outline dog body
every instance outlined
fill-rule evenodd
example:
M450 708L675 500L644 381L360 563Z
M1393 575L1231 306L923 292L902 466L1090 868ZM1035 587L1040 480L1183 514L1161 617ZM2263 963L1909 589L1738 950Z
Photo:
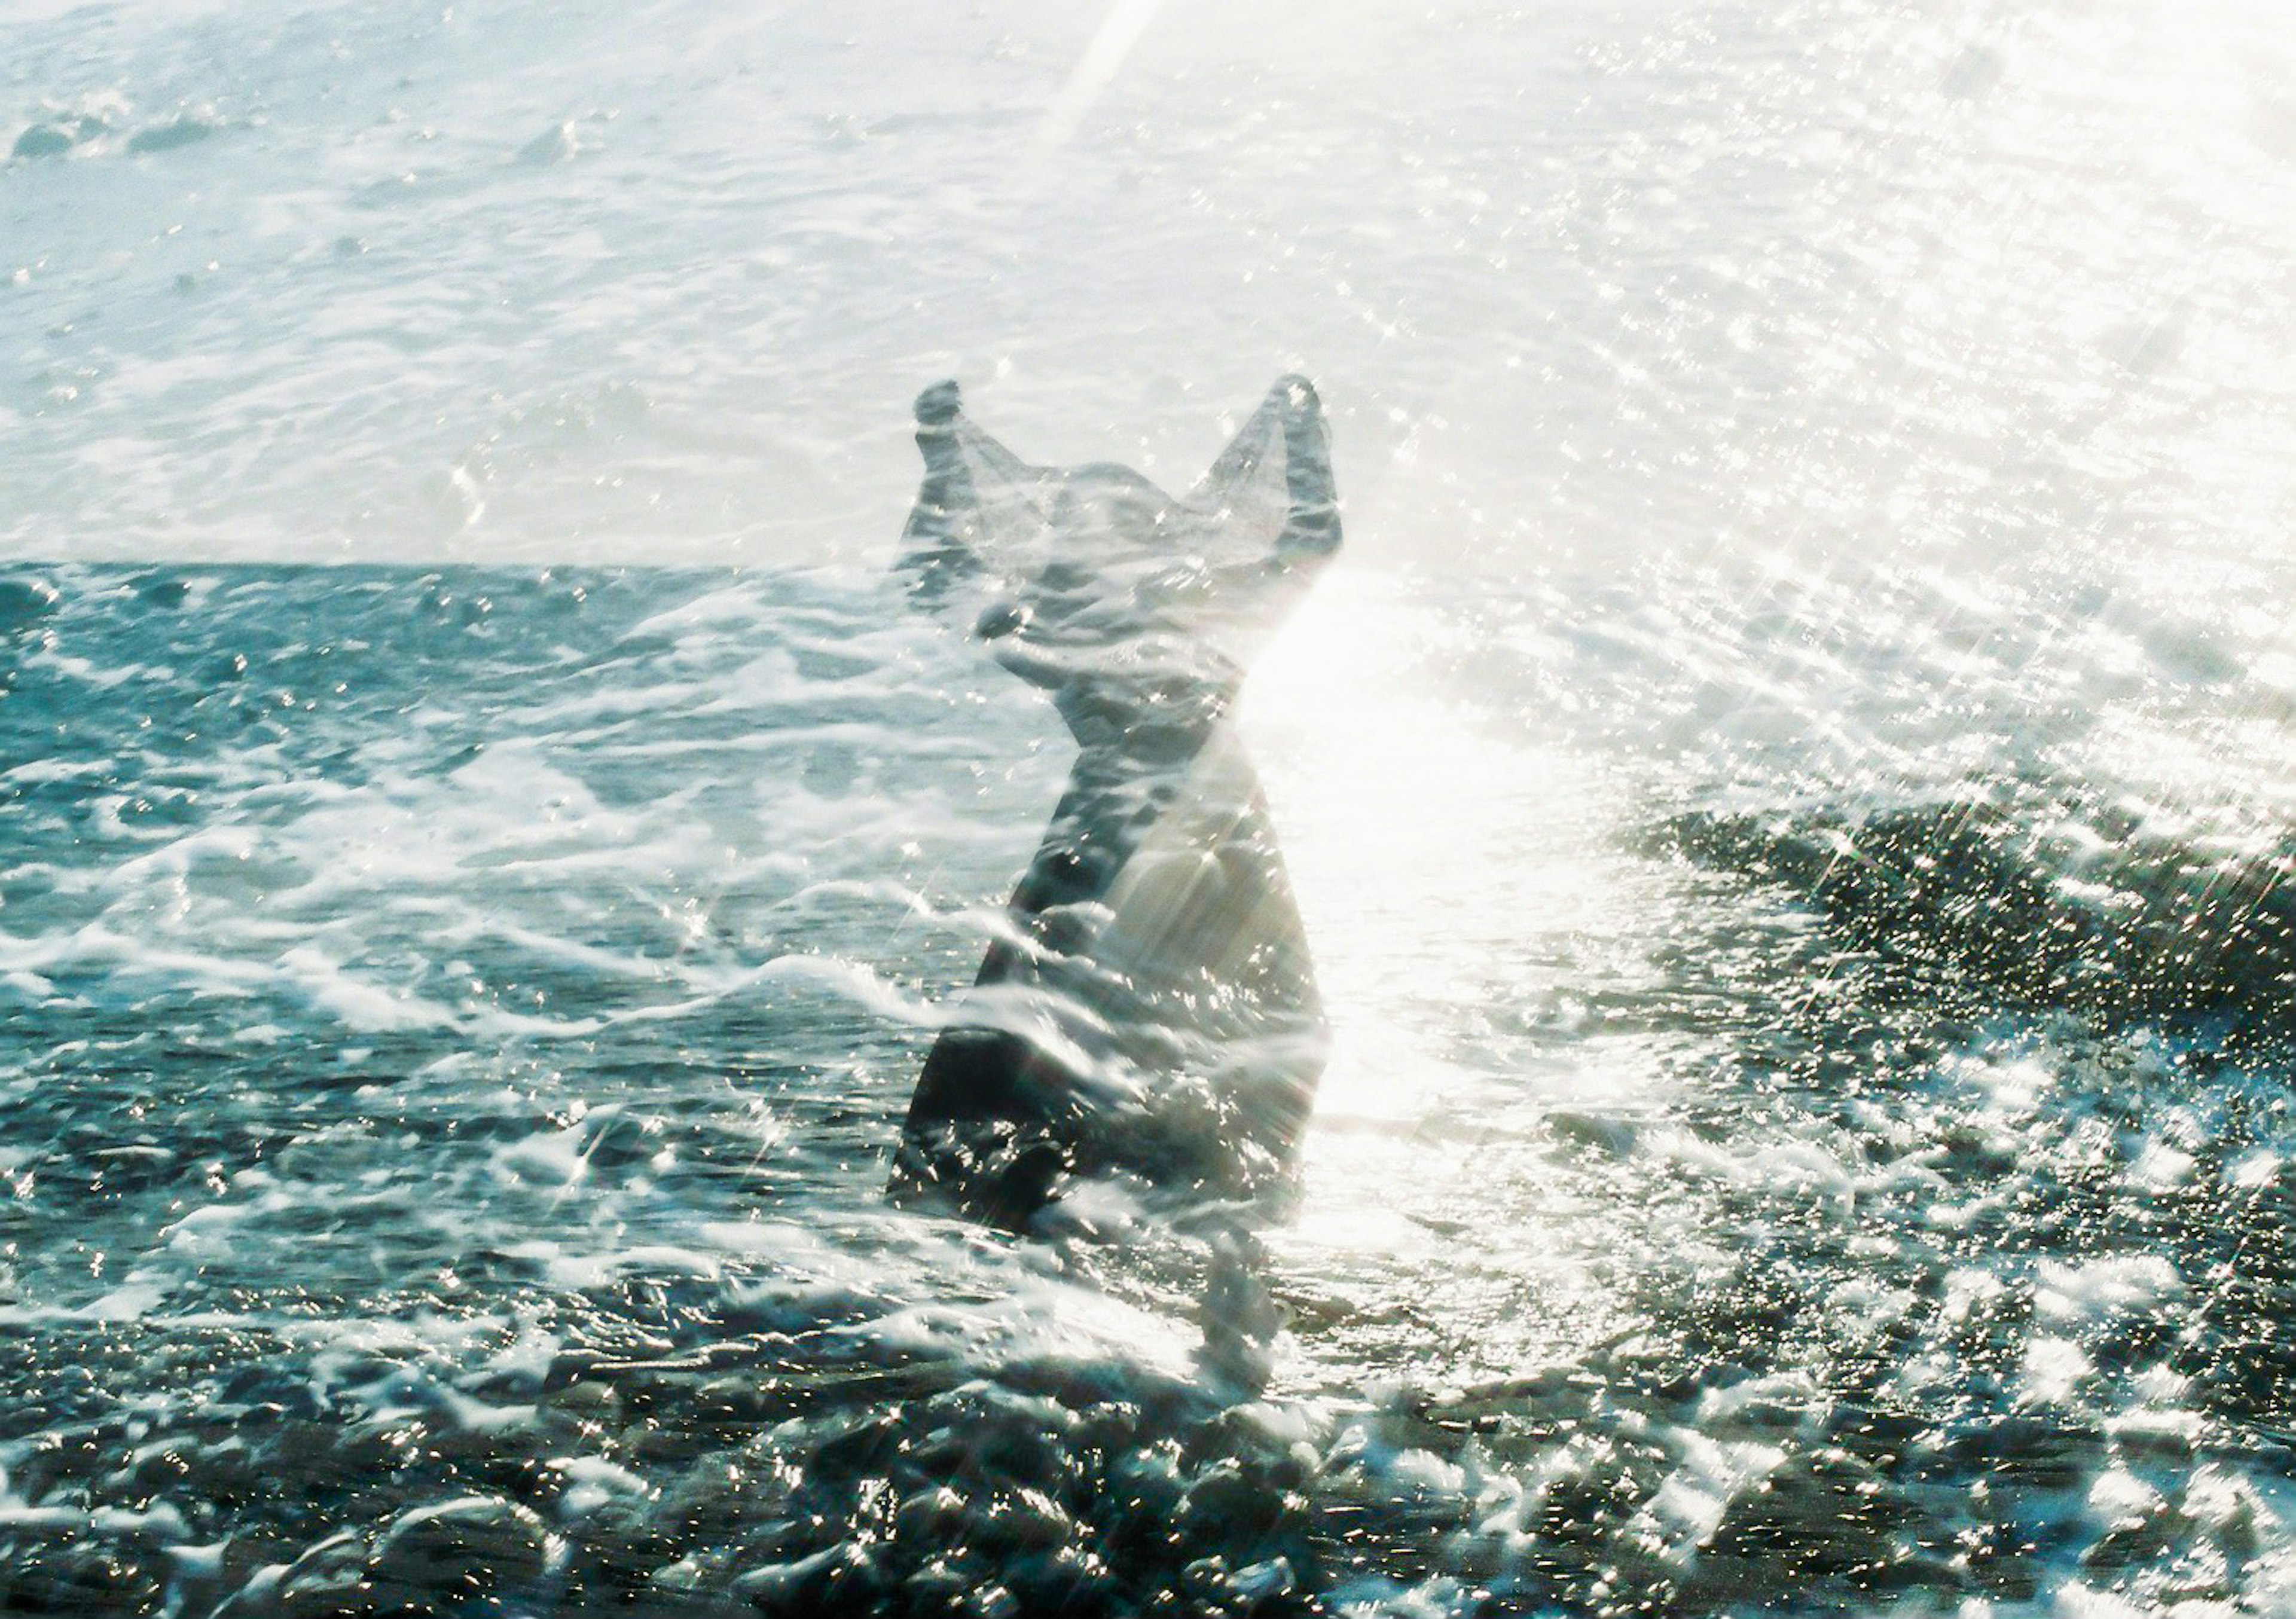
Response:
M915 411L926 471L901 559L919 602L944 610L978 608L974 628L1004 666L1048 691L1080 748L1067 787L962 1009L927 1057L903 1131L890 1189L895 1198L1021 1230L1075 1177L1120 1172L1221 1197L1246 1196L1282 1179L1308 1114L1328 1037L1300 920L1259 786L1231 721L1248 664L1341 544L1324 422L1313 387L1289 377L1278 382L1195 490L1176 500L1129 470L1098 463L1062 471L1024 464L968 421L953 382L925 391Z

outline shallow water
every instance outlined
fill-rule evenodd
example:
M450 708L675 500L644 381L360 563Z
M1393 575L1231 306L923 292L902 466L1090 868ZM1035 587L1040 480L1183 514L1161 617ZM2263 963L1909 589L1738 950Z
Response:
M1968 793L1811 805L1799 745L1687 752L1666 740L1669 676L1637 648L1640 601L1502 603L1365 575L1334 579L1262 669L1249 723L1275 800L1339 1032L1295 1205L1244 1278L1220 1281L1201 1231L1103 1199L1047 1242L1012 1242L886 1207L883 1163L939 1002L964 980L1066 765L1048 713L873 575L236 568L19 571L56 599L10 641L7 800L6 1324L19 1341L5 1457L15 1588L32 1602L340 1605L353 1574L390 1592L477 1590L521 1611L582 1611L617 1601L926 1607L999 1581L1022 1607L1332 1601L1729 1607L1791 1566L1821 1608L1905 1594L2028 1599L2067 1586L2275 1601L2285 1577L2290 1308L2287 848L2218 805L2207 832L2142 817L2097 735L2061 737L2053 773ZM2032 904L2136 919L2102 1000L1935 920ZM1201 1321L1262 1291L1288 1319L1262 1389L1202 1350ZM1776 592L1763 577L1708 602L1741 655L1712 677L1776 694L1786 670L1747 650ZM2023 735L2046 729L2020 664L1970 700ZM1536 649L1545 703L1492 702L1510 649ZM1877 876L1866 886L1809 877L1808 843ZM443 1549L394 1523L458 1501Z
M36 8L0 60L18 129L58 131L1 168L0 871L0 1587L19 1610L83 1613L597 1612L2278 1612L2296 1604L2296 671L2288 50L2265 10L2211 6L1334 7L1226 22L1169 0L1103 84L1074 77L1094 17L789 5L729 20L709 8ZM883 570L915 480L906 398L953 372L984 423L1042 461L1117 457L1184 483L1276 372L1300 366L1330 402L1350 547L1254 675L1244 724L1281 830L1336 1036L1294 1198L1227 1258L1208 1222L1111 1188L1025 1242L887 1207L885 1165L917 1066L1061 786L1070 745L1037 699L904 601Z

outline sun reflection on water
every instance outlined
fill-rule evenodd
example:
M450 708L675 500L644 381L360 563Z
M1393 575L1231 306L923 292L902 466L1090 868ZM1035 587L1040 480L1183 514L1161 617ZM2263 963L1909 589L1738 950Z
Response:
M1548 1168L1545 1112L1578 1092L1595 1053L1541 1051L1520 1032L1530 1009L1554 998L1556 962L1603 947L1620 928L1611 804L1591 762L1539 737L1534 716L1493 714L1471 705L1450 672L1475 651L1473 619L1417 599L1404 582L1364 572L1330 578L1255 669L1242 722L1274 808L1332 1027L1332 1053L1303 1150L1303 1191L1296 1219L1274 1242L1310 1286L1356 1297L1398 1326L1413 1310L1392 1301L1439 1287L1441 1312L1489 1365L1539 1361L1610 1320L1589 1296L1583 1236ZM1379 1360L1380 1346L1345 1330L1303 1353Z

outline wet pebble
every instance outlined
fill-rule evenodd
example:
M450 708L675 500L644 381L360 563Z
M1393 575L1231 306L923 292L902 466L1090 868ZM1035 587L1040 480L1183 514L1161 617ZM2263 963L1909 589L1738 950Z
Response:
M11 154L13 159L31 159L57 156L68 151L76 142L73 134L56 124L35 124L24 129L14 143Z
M2214 1468L2203 1468L2188 1481L2179 1504L2198 1528L2228 1556L2243 1558L2258 1555L2264 1549L2266 1527L2276 1522L2270 1508L2258 1490L2245 1480Z
M180 577L165 574L149 574L137 579L133 585L136 597L149 606L171 609L180 608L189 597L191 587L189 582Z
M705 1546L724 1546L735 1541L743 1528L766 1514L758 1498L754 1478L738 1464L716 1456L683 1471L663 1492L658 1517L686 1542Z
M1121 1589L1101 1558L1092 1551L1073 1546L1062 1546L1016 1559L1003 1571L1005 1585L1028 1614L1079 1615L1121 1610Z
M51 583L36 577L0 577L0 634L20 633L37 626L54 610L60 600L60 593Z
M2102 1571L2116 1571L2158 1558L2165 1551L2185 1543L2194 1533L2194 1524L2184 1511L2168 1502L2156 1500L2144 1510L2116 1523L2080 1554L2083 1566Z
M965 1510L965 1500L947 1485L937 1485L914 1492L902 1502L895 1516L895 1533L903 1541L920 1545L943 1544L953 1541L962 1530Z
M367 1572L381 1601L436 1605L476 1613L539 1584L548 1562L549 1536L533 1512L504 1500L473 1496L407 1511L396 1519L375 1542Z
M610 1384L596 1380L573 1381L546 1395L545 1403L585 1424L616 1425L624 1405L620 1395Z
M1054 1487L1070 1464L1072 1453L1066 1442L1078 1423L1075 1416L1052 1399L1022 1394L986 1382L975 1382L933 1402L929 1410L933 1425L916 1451L920 1463L969 1477Z
M1701 1552L1687 1595L1704 1600L1758 1599L1773 1584L1776 1568L1790 1562L1800 1578L1826 1581L1849 1590L1870 1590L1920 1582L1920 1572L1905 1569L1909 1552L1896 1535L1909 1516L1876 1470L1841 1450L1830 1449L1795 1457L1730 1501L1722 1523Z
M195 115L187 115L166 123L151 126L138 131L127 143L127 151L133 154L160 152L177 149L206 140L218 132L221 126L210 120Z
M734 1588L765 1614L793 1615L859 1614L872 1611L885 1592L885 1582L873 1559L859 1546L849 1542L832 1546L802 1558L753 1570L736 1578Z
M2187 1460L2195 1453L2203 1426L2197 1415L2186 1410L2144 1409L2122 1414L2109 1425L2111 1438L2123 1454L2171 1460Z
M752 1424L766 1418L774 1406L766 1391L753 1377L725 1376L706 1380L694 1388L689 1409L694 1419L717 1425Z
M1024 1489L994 1493L974 1518L971 1534L979 1544L1002 1557L1054 1548L1067 1543L1076 1530L1067 1513L1039 1491Z
M1262 1470L1232 1457L1212 1465L1190 1484L1181 1503L1180 1523L1185 1532L1198 1539L1239 1539L1254 1542L1274 1535L1297 1510L1297 1501L1266 1480Z
M37 1503L49 1503L77 1493L125 1447L126 1429L116 1419L85 1427L53 1431L39 1435L12 1468L9 1485L23 1499Z
M251 1580L217 1619L256 1619L256 1615L275 1615L277 1619L323 1619L357 1611L367 1597L367 1543L363 1534L345 1530L312 1545L283 1571Z
M579 150L572 122L562 122L547 129L521 148L517 155L519 162L530 166L545 166L569 159Z
M660 1464L683 1464L695 1460L710 1447L707 1436L673 1419L647 1418L624 1429L619 1442L627 1453L644 1461Z
M128 1144L100 1148L88 1154L92 1184L105 1191L122 1192L163 1184L175 1177L179 1159L171 1149L152 1144Z
M0 1612L64 1615L152 1615L161 1610L165 1581L154 1550L111 1539L84 1537L75 1526L31 1525L0 1531Z
M2067 1489L2082 1481L2099 1456L2101 1436L2094 1429L2054 1422L2035 1416L2011 1413L1958 1427L1943 1443L1939 1454L1956 1472L1991 1476L2003 1481L2044 1490Z

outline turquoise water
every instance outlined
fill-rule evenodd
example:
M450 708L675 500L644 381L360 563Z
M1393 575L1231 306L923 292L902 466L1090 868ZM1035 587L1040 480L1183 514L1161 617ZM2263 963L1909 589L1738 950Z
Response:
M1022 1608L1331 1605L1735 1607L1794 1567L1811 1606L2039 1599L2071 1584L2210 1598L2278 1590L2289 1428L2288 849L2138 817L2126 777L2034 771L1975 795L1814 799L1799 748L1683 748L1631 595L1566 608L1338 581L1265 668L1252 717L1339 1034L1294 1207L1228 1279L1189 1224L1105 1201L1041 1242L892 1211L882 1177L916 1066L1066 768L1050 712L869 573L83 568L13 572L5 723L5 1296L9 1589L31 1607L330 1611L357 1601L583 1613L613 1607L921 1611L996 1583ZM1206 1322L1274 1304L1260 1385L1204 1349ZM1981 700L2025 734L2046 729L2013 660ZM1513 649L1536 649L1543 706L1496 700ZM2020 946L2038 907L2070 942L2058 960ZM1749 809L1766 756L1803 789ZM1371 777L1349 776L1382 725L1403 731Z

